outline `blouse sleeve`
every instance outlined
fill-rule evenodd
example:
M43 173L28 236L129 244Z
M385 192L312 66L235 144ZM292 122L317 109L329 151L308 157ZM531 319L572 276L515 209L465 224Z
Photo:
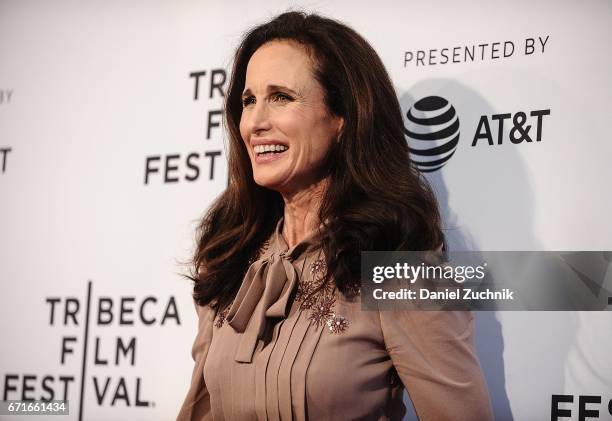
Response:
M177 418L177 421L199 420L208 420L212 419L210 409L210 401L209 394L204 381L203 372L204 364L210 345L212 338L212 331L215 312L210 306L200 306L194 302L198 316L198 331L192 347L192 357L195 363L191 379L190 386Z
M437 420L493 420L490 399L485 381L474 346L474 322L472 313L468 311L380 311L381 326L386 349L401 380L407 390L420 421Z

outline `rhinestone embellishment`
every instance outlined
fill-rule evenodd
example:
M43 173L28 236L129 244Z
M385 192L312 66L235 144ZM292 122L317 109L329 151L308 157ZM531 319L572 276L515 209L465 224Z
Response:
M221 328L223 325L226 319L228 313L231 306L231 302L229 305L225 307L222 311L219 312L216 320L214 324L216 328Z
M328 296L321 294L321 297L317 300L315 304L310 307L310 313L308 319L312 321L318 329L322 324L327 322L333 315L332 308L335 302L335 300L332 296Z
M326 323L331 333L336 334L341 334L347 329L349 325L349 321L345 317L338 315L333 315L328 319Z
M321 259L317 259L311 263L310 271L313 276L318 279L322 278L324 276L326 269L326 263Z
M296 300L300 302L300 309L311 311L307 318L318 328L326 323L331 332L338 334L342 333L348 328L349 324L348 320L344 317L335 315L333 309L336 300L334 296L334 288L333 283L329 281L323 284L327 268L324 260L320 259L316 259L311 263L310 268L311 279L304 279L300 280L296 294Z

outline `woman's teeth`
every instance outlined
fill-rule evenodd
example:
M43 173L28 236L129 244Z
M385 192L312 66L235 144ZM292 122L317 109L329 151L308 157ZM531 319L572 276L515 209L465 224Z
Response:
M254 146L253 150L256 154L273 153L278 153L283 152L288 149L288 147L284 145L275 144L273 145L260 145Z

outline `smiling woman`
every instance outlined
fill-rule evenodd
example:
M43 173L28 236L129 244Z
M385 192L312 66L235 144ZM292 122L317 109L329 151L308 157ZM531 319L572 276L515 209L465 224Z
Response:
M406 412L402 397L406 387L420 420L487 420L492 418L488 394L473 344L474 324L470 312L362 311L360 293L360 252L370 250L433 250L444 242L436 200L425 180L410 164L400 107L387 71L371 46L352 29L334 20L291 11L249 31L237 49L225 109L226 126L229 132L229 186L203 217L193 263L194 299L199 318L198 331L191 351L195 364L188 392L177 420L390 420L401 420Z
M333 142L339 135L343 119L330 113L325 104L325 92L314 76L314 64L305 47L293 41L277 40L267 43L258 49L251 58L247 67L242 116L240 122L240 132L251 158L254 180L259 185L287 194L309 188L322 180L323 164Z

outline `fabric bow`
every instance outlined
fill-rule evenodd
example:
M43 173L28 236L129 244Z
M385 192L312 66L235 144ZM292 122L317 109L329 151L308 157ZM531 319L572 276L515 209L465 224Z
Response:
M228 313L227 320L230 326L236 331L242 333L240 341L235 357L235 361L240 362L251 363L258 340L263 337L265 331L267 318L287 318L289 298L298 280L298 274L289 257L284 252L253 263L249 268L242 284Z

